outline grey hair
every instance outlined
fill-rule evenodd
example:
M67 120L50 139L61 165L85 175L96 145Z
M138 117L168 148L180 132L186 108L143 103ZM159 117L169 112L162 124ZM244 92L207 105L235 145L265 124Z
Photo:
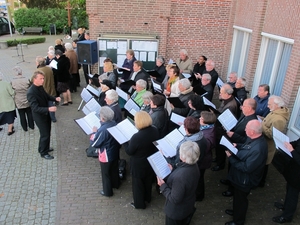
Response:
M186 90L190 88L191 87L191 83L188 78L184 78L179 80L179 84L181 84L185 89Z
M252 130L257 134L262 134L262 123L255 119L251 120L247 123L248 128L247 126L247 128Z
M229 75L232 74L236 79L238 77L237 72L231 72Z
M242 77L241 77L236 80L240 80L242 85L245 86L246 86L246 79Z
M209 59L205 62L208 63L209 61L214 68L215 66L215 62L213 60Z
M153 97L153 93L149 91L147 91L142 95L142 99L144 100L148 100L146 101L150 102L152 97Z
M49 46L48 49L48 51L53 50L54 52L54 47L53 46Z
M234 90L233 89L229 84L224 84L222 87L228 95L232 95Z
M102 81L104 80L108 80L108 77L106 73L102 73L104 74L100 75L98 79Z
M211 75L207 73L206 73L202 75L202 78L206 78L207 80L211 81Z
M185 55L188 55L188 53L186 49L181 49L180 52L181 53Z
M37 62L39 66L45 66L46 65L46 61L44 57L42 56L37 56L36 58L36 62Z
M165 62L164 58L162 57L164 56L157 56L156 60L160 61L163 65Z
M119 97L117 92L115 90L111 89L112 90L109 90L105 92L106 98L107 98L113 102L117 102L118 101L118 97Z
M191 165L195 164L198 160L200 155L200 150L198 144L195 142L189 141L185 141L187 142L182 143L180 147L179 154L180 152L180 158L186 163Z
M272 99L274 100L274 104L275 104L279 107L284 107L285 105L285 103L282 97L274 95L271 95L269 98L269 100Z
M147 82L145 80L141 79L140 79L136 81L136 85L137 85L143 88L144 90L147 86Z
M54 57L55 55L55 54L54 50L50 50L49 49L48 54Z
M22 75L22 70L19 66L15 66L13 69L13 70L15 73L15 75Z
M110 108L107 106L103 106L102 108L101 106L100 113L100 118L101 118L103 122L112 121L114 118L114 111Z
M73 47L71 43L66 43L65 46L66 49L69 50L73 50Z

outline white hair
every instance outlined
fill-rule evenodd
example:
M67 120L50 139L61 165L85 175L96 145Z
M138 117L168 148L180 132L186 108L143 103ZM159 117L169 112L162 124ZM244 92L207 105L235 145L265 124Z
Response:
M113 102L117 102L118 100L118 94L115 90L111 89L112 90L109 90L105 92L106 98L107 98Z
M188 53L186 49L181 49L180 52L181 53L185 55L188 55Z
M211 81L211 75L207 73L206 73L202 75L202 78L204 78L210 81Z
M200 154L200 150L198 144L195 142L189 141L185 141L187 142L182 143L180 147L179 154L180 152L180 159L183 159L181 160L186 162L184 163L190 164L194 164L198 161Z
M144 90L147 86L147 82L145 80L141 79L140 79L136 81L136 85L137 85L143 88Z
M188 78L184 78L179 80L179 84L181 84L185 89L186 90L190 88L191 87L191 83Z
M103 106L102 108L101 106L100 113L100 117L104 122L111 121L114 119L114 112L111 108L107 106Z
M269 100L272 99L274 100L274 104L275 104L279 107L284 107L285 105L285 103L282 97L274 95L271 95L269 98Z
M73 47L71 43L66 43L65 46L66 49L69 50L73 50Z

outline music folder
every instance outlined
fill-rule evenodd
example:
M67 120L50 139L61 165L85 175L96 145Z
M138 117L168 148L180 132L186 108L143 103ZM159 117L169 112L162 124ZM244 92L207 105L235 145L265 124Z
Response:
M157 152L148 157L147 158L148 161L156 174L159 178L163 179L168 176L171 172L171 169L170 169L166 160L163 156L158 150Z
M170 97L167 99L174 107L179 108L186 108L186 107L181 101L179 98L180 97Z
M79 119L76 119L74 120L87 135L89 135L93 133L93 130L92 130L94 126L98 128L96 129L99 129L101 125L100 123L100 119L97 117L96 112L92 112L90 113L84 117Z
M163 84L162 84L154 79L152 77L151 79L152 85L154 89L154 91L161 93L163 93L164 89L163 91Z
M131 86L135 86L136 84L137 83L133 80L129 80L125 81L120 84L124 85L128 86L127 85L131 87Z
M106 130L120 143L118 144L122 144L130 140L133 135L138 132L137 128L127 119L124 120L116 125L116 126L109 128Z
M203 101L204 105L205 105L210 109L216 114L219 115L220 113L216 108L216 107L212 102L207 99L208 98L203 97Z
M162 75L160 74L155 70L149 70L147 71L146 71L150 76L155 77L159 77Z
M197 94L201 96L207 93L207 91L202 88L201 85L196 85L193 89L193 91Z

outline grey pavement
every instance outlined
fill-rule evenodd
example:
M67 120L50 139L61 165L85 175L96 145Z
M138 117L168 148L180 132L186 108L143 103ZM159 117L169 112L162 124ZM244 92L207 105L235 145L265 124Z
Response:
M82 76L81 87L77 93L72 94L73 104L68 106L59 106L56 114L58 122L52 124L51 146L56 150L53 152L54 160L46 160L41 158L37 151L39 133L37 129L24 132L21 127L17 118L15 122L16 133L7 137L7 125L3 126L4 130L0 132L0 224L10 225L21 224L69 225L106 224L164 224L164 217L163 208L165 199L153 189L153 197L152 201L145 210L135 210L129 205L132 201L131 180L127 166L127 177L118 190L114 190L114 196L109 198L101 196L98 191L102 188L99 162L95 159L86 157L85 151L89 143L88 138L73 120L82 117L83 113L77 110L80 103L80 93L85 82ZM232 209L232 198L224 197L220 194L228 188L219 183L219 179L226 178L227 169L217 172L207 170L205 176L206 193L204 201L195 203L197 209L191 224L223 224L232 218L225 214L225 209ZM270 165L266 187L253 190L249 196L249 206L246 224L276 224L271 221L272 216L280 215L280 211L272 206L275 201L283 201L285 193L285 182L281 175ZM0 71L3 80L10 81L13 76L12 69L15 65L19 65L23 70L23 74L29 78L35 69L35 56L40 55L46 55L49 46L54 44L55 38L64 38L60 35L52 36L46 35L46 42L41 44L29 45L28 48L23 48L24 60L19 56L15 47L0 50ZM300 224L299 207L291 224ZM121 149L121 157L129 161L129 157ZM0 41L10 39L9 35L0 36ZM21 37L16 34L13 38Z

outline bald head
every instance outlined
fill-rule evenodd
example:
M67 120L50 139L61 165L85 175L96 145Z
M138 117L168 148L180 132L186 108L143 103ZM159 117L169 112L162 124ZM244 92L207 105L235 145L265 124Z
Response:
M257 120L251 120L247 123L246 128L246 132L247 136L251 138L252 139L256 138L262 135L262 127L261 122L260 122Z

